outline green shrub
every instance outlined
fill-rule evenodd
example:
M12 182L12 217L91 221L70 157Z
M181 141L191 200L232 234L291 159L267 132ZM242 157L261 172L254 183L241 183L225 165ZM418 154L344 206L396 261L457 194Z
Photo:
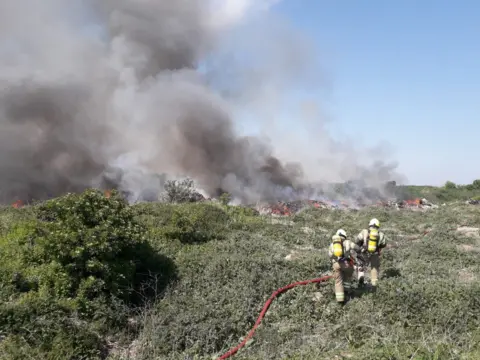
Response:
M103 359L106 349L105 342L90 324L80 320L69 307L58 302L53 301L46 296L40 296L32 292L11 303L3 302L0 306L0 323L2 334L6 338L0 345L0 359L26 359L30 358L41 359Z
M226 204L227 206L232 199L232 198L231 194L227 193L223 193L220 197L219 199L222 204L226 206Z
M188 202L192 201L195 191L194 184L193 180L187 178L183 180L179 181L175 180L170 180L165 183L164 188L165 191L163 195L164 200L170 203L181 203Z
M477 190L480 190L480 179L477 179L473 181L472 184L473 188Z
M230 219L229 215L220 207L213 204L208 204L185 204L174 209L169 220L165 233L168 238L178 239L183 243L202 243L210 240L223 238L227 229Z
M456 189L457 187L457 186L454 182L450 181L447 181L444 186L447 189Z
M0 280L3 286L0 290L0 327L9 340L2 350L15 349L6 345L25 342L26 346L46 353L55 358L80 358L92 350L91 358L99 357L103 347L100 334L107 332L110 326L124 326L129 312L127 305L136 303L152 293L158 295L175 273L175 269L170 260L154 253L145 237L145 229L134 217L134 213L127 203L114 192L108 199L100 191L89 190L79 195L70 194L41 204L34 209L37 218L17 224L0 242ZM60 351L56 346L60 343L64 344L70 341L70 345ZM155 280L155 287L147 286L149 280ZM74 355L79 349L83 349L81 354Z
M11 248L10 255L20 261L19 267L25 270L19 274L32 290L49 293L58 298L68 298L77 299L79 305L99 297L115 297L128 300L134 288L137 265L140 260L135 257L139 247L145 242L144 229L134 220L132 212L124 201L118 197L106 198L101 192L90 190L80 195L69 194L62 198L51 200L39 206L37 210L39 221L24 224L11 233L6 239L6 246Z

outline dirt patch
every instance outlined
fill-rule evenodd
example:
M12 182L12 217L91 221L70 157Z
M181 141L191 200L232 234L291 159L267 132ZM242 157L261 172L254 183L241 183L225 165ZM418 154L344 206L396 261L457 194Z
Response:
M114 343L110 343L109 345L111 349L111 353L114 357L118 357L122 359L129 359L133 360L139 357L140 352L142 344L139 340L134 340L131 344L126 347L121 348L123 347L116 346L118 345Z
M301 229L303 233L304 233L308 235L313 235L315 234L315 230L309 227L302 227Z
M459 271L459 281L463 283L471 283L477 280L477 277L474 272L468 269L463 269Z
M470 227L463 226L458 228L457 227L457 232L458 232L463 235L469 237L480 238L480 228Z
M304 251L319 251L319 249L317 249L311 245L294 245L294 246L297 250Z
M293 226L294 224L294 222L290 220L286 219L278 218L272 218L271 220L271 224L276 224L288 226Z
M302 256L300 252L296 251L292 251L291 253L286 256L285 257L284 259L288 261L291 261L299 259Z
M402 246L398 243L400 242L388 242L386 246L386 248L390 248L394 249L399 247Z
M424 236L424 234L398 234L397 237L401 238L401 240L404 240L413 241L422 239Z
M468 252L480 252L480 247L474 245L466 244L461 244L463 245L458 245L458 248L461 250Z

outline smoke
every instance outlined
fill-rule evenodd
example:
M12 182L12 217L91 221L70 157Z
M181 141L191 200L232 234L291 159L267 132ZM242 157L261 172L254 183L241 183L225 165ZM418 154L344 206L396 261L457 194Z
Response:
M190 176L208 194L213 195L226 190L242 202L292 196L309 184L362 177L366 185L380 188L379 184L391 179L395 169L379 162L372 167L362 165L350 155L359 152L342 145L337 147L324 128L315 129L319 144L297 139L290 129L282 132L274 122L289 87L300 84L311 85L315 82L312 48L303 38L294 35L290 28L266 15L261 15L263 22L271 18L270 27L264 23L256 39L253 32L261 22L252 21L242 36L234 32L251 13L259 14L275 1L231 1L216 9L200 0L100 0L80 3L55 0L0 0L0 189L2 201L41 199L91 187L115 187L130 193L131 200L139 199L145 191L158 193L167 177ZM237 116L242 108L260 120L256 124L269 137L239 135ZM309 131L309 122L299 119L295 127Z

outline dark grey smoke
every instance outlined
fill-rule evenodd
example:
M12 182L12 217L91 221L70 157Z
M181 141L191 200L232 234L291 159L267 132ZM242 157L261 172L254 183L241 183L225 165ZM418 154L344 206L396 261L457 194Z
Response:
M104 169L104 161L83 140L89 138L89 143L93 146L102 142L101 126L86 123L88 118L79 116L83 111L80 105L88 99L89 94L74 84L52 86L37 84L31 80L24 83L11 86L0 98L1 120L0 143L0 167L2 200L11 200L16 197L25 200L34 198L39 199L69 191L79 191Z
M276 149L259 138L239 136L235 127L233 106L211 88L211 83L196 70L196 64L213 52L220 53L222 34L211 23L211 12L202 0L99 0L90 4L87 10L98 22L103 32L103 41L84 33L75 4L58 0L0 0L0 188L2 201L41 199L94 186L109 188L115 187L129 192L134 200L147 191L151 199L166 179L154 174L167 174L171 177L190 176L210 195L227 190L243 202L291 196L292 189L312 181L323 180L322 172L334 172L341 177L345 168L357 164L338 164L337 159L326 152L321 155L315 145L308 157L303 150L296 153L292 150L288 159L278 157ZM264 86L258 89L256 82L278 86L278 79L295 79L294 69L302 69L302 56L259 72L246 83L235 82L235 92L243 99L256 99L255 108L261 113L269 107ZM379 171L362 169L362 177L374 184L389 180L391 171L382 167ZM277 38L276 53L295 54L295 42ZM305 167L315 163L318 154L331 160L313 173L305 174ZM221 67L214 70L216 80L223 74ZM346 172L348 179L360 173ZM296 146L306 149L299 141ZM232 70L225 66L225 74Z

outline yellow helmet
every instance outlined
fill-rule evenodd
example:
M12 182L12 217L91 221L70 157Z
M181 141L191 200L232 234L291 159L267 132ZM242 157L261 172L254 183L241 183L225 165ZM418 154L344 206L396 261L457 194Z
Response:
M345 239L347 238L347 234L345 230L341 229L339 229L336 233L336 235L341 237L341 238Z
M380 223L378 219L374 218L372 219L371 219L369 223L369 227L373 227L378 228L380 227Z

